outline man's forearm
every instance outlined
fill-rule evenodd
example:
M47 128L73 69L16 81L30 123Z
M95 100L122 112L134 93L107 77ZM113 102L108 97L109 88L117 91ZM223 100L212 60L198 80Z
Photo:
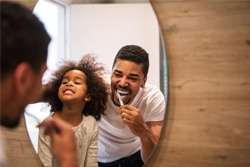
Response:
M149 157L151 154L157 142L157 140L153 134L154 133L150 132L150 130L147 130L144 134L144 135L140 137L141 143L141 156L143 161L146 162L149 158Z

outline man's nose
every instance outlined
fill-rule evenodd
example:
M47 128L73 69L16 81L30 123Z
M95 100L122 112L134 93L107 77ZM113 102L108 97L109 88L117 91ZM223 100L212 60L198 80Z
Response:
M119 85L122 87L124 87L128 85L128 81L126 77L125 76L121 78L119 82Z

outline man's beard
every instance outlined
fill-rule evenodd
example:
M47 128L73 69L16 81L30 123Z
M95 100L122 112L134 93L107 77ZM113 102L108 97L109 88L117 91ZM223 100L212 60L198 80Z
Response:
M111 97L113 104L119 107L120 107L120 103L115 101L115 97L114 92L112 92Z

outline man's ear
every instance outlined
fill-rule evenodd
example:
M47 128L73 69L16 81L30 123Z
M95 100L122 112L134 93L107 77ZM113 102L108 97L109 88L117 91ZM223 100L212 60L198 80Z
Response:
M144 88L147 80L147 76L145 76L141 85L141 88Z
M24 97L29 90L30 89L32 88L32 79L33 81L32 69L30 65L28 63L24 62L22 63L20 63L16 68L14 72L14 84L16 89L16 93L21 97Z

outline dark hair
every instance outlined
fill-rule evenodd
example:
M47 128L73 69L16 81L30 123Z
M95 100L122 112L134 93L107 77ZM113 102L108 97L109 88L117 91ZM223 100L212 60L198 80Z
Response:
M1 42L1 79L4 79L9 73L13 72L18 64L22 62L28 62L35 72L39 72L40 69L43 64L46 63L47 57L47 51L48 45L51 39L45 29L43 24L32 12L32 11L20 4L15 2L0 1L0 8L1 26L0 30Z
M43 96L43 100L51 105L51 111L57 112L61 111L63 104L59 98L58 97L58 90L60 86L64 76L68 71L73 70L77 70L81 71L85 74L87 78L86 83L87 81L87 86L88 94L90 95L91 99L85 106L82 112L85 116L90 115L94 116L96 120L100 120L101 116L106 108L107 99L108 95L108 86L105 82L103 78L103 76L105 73L104 67L99 63L95 62L95 57L90 55L85 55L78 64L74 61L64 61L64 65L60 66L58 70L53 73L51 79L45 86L45 90Z
M144 75L147 76L149 67L149 61L148 54L142 47L135 45L126 45L120 49L116 55L115 59L114 60L112 68L115 66L117 59L126 60L131 61L137 64L141 64L143 65L143 69L142 70Z

